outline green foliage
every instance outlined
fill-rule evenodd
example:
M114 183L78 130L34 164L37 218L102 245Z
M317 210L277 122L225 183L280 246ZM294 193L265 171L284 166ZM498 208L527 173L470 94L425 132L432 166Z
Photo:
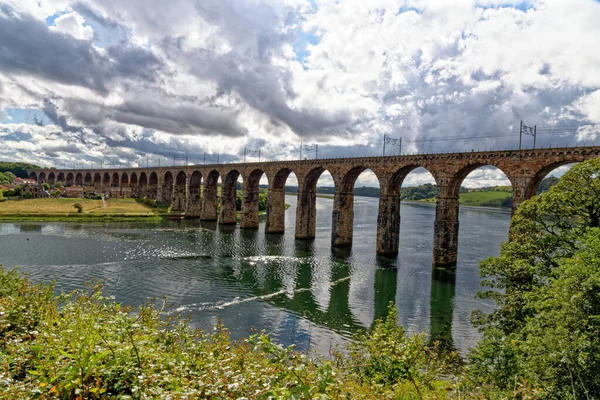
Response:
M48 190L50 189L50 185L48 183L44 182L43 184L42 182L42 188L43 186L44 190Z
M3 192L4 191L0 190L0 202L2 202L6 200L3 194Z
M82 213L83 209L83 207L81 203L75 203L74 205L73 203L73 207L78 210L77 211L78 213Z
M404 200L418 201L421 200L432 199L436 197L438 192L436 185L430 184L426 184L418 186L402 188L401 193L401 199Z
M600 229L600 158L574 166L546 193L522 204L511 223L509 242L503 244L499 257L490 258L481 263L480 272L488 289L479 293L479 297L494 300L498 309L487 315L480 312L474 314L473 319L483 332L483 337L470 356L471 379L507 391L514 390L516 383L544 398L600 398L599 352L600 348L600 322L598 280L600 272Z
M3 184L13 184L16 178L16 177L12 172L8 171L4 172L0 172L0 183Z
M262 188L259 192L258 199L258 210L261 211L266 211L267 207L267 191L263 189ZM242 211L243 205L243 190L237 190L236 193L236 210L238 211Z
M17 177L24 178L28 178L27 169L31 169L40 168L39 166L27 163L17 162L4 162L0 161L0 171L7 171L13 173Z
M375 388L393 385L399 382L410 382L419 396L422 389L434 390L434 384L442 373L447 369L451 361L442 355L437 343L432 346L428 345L428 340L426 334L419 334L411 337L407 336L403 328L397 325L397 312L392 302L389 306L387 318L376 321L371 331L357 334L349 346L350 352L349 359L344 360L347 367L352 374L365 384L370 384Z
M187 320L166 313L166 300L156 305L146 304L137 308L124 307L101 294L101 285L54 297L52 286L34 285L14 272L0 269L0 398L12 399L33 398L88 399L111 398L302 399L383 399L448 398L452 385L450 381L434 380L441 369L437 362L429 363L434 354L433 349L427 347L422 336L408 338L402 329L395 326L394 314L376 325L372 332L360 337L366 341L363 350L379 356L360 356L361 347L354 347L348 356L341 352L332 360L321 360L318 356L310 357L274 343L268 335L260 333L236 342L231 341L228 331L219 323L210 334L190 328ZM378 381L369 381L371 375Z

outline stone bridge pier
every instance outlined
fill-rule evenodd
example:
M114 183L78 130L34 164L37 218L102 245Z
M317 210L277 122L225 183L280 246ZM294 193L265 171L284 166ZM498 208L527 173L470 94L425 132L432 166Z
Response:
M203 189L203 194L201 216L201 220L208 221L217 221L218 217L217 206L218 208L218 191L217 186L219 177L219 173L213 169L207 176L205 185Z

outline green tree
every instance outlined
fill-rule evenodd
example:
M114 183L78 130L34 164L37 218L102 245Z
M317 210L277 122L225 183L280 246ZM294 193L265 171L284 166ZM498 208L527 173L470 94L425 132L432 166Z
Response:
M76 208L78 213L82 213L83 207L80 203L76 203L72 206L75 208Z
M16 179L16 175L9 171L5 171L4 174L8 181L8 183L12 184L14 183Z
M600 158L574 166L546 193L523 203L512 220L508 242L503 244L499 256L482 261L479 271L488 289L479 293L479 297L493 300L498 307L488 315L478 312L474 313L473 321L483 331L483 337L470 355L471 378L480 383L487 383L504 390L515 390L516 383L523 383L525 388L541 389L543 398L600 398L600 384L598 354L600 339L598 304L600 304L597 290L594 298L593 290L599 272L600 244L598 240L600 221ZM597 277L588 282L583 278L591 273Z
M27 169L32 169L39 168L39 166L33 164L18 162L4 162L0 161L0 171L8 171L21 178L28 178Z
M6 200L4 197L3 192L4 191L0 190L0 202L2 202Z
M44 182L43 184L42 182L42 186L45 190L49 190L50 189L50 185L48 183Z

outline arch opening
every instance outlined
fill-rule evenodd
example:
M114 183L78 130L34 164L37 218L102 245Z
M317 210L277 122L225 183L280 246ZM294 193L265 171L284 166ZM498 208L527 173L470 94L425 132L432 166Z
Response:
M119 174L116 172L114 172L112 176L111 185L111 187L119 187Z
M96 172L94 175L94 186L101 186L102 182L102 178L100 173Z
M89 172L85 174L84 181L84 185L87 186L91 186L92 184L92 176Z
M182 212L186 210L187 206L187 177L184 171L179 171L175 178L173 193L173 200L172 207L173 211L178 211Z
M103 176L103 185L106 186L110 186L111 181L110 179L110 175L107 171Z
M163 177L162 196L162 202L166 204L172 204L173 199L173 195L174 179L173 174L168 170Z
M59 172L57 176L56 185L64 185L65 180L65 176L63 172Z
M557 182L560 177L573 166L577 164L569 161L565 161L567 162L553 163L539 170L530 182L525 191L525 199L529 199L535 195L538 195L546 191Z
M66 186L72 186L74 182L74 174L72 173L68 173L66 177Z
M78 186L83 186L83 174L81 173L77 173L75 177L75 185Z
M29 173L28 178L32 180L35 180L37 183L38 177L38 176L35 171L34 173L33 171Z
M55 174L54 172L50 172L48 175L48 182L50 185L54 185L56 180Z
M40 172L39 176L38 177L38 183L45 183L46 181L46 174L44 172Z

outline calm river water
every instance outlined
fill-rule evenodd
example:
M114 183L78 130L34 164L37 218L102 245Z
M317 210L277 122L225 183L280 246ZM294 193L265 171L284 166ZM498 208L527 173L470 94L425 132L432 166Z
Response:
M498 254L500 245L507 237L510 214L502 211L461 207L458 264L456 275L432 276L431 259L435 205L403 203L401 209L401 236L400 253L397 259L387 260L375 257L375 239L378 199L355 197L354 246L350 249L331 249L330 242L332 200L318 198L317 237L314 241L294 241L295 196L285 196L291 207L286 213L286 233L281 235L264 235L264 221L259 230L250 232L198 221L165 221L157 223L0 223L0 263L9 268L17 266L35 281L56 281L57 289L66 291L81 287L82 283L98 279L104 283L106 292L125 304L137 304L166 295L172 304L171 310L191 315L191 323L196 327L211 329L220 318L236 339L263 328L284 344L295 343L301 350L315 349L326 355L333 346L346 342L355 330L371 326L375 318L385 315L389 301L395 301L399 311L399 322L411 332L426 331L463 353L477 341L478 334L469 321L471 311L478 308L488 310L490 305L474 298L480 282L477 267L479 260Z

